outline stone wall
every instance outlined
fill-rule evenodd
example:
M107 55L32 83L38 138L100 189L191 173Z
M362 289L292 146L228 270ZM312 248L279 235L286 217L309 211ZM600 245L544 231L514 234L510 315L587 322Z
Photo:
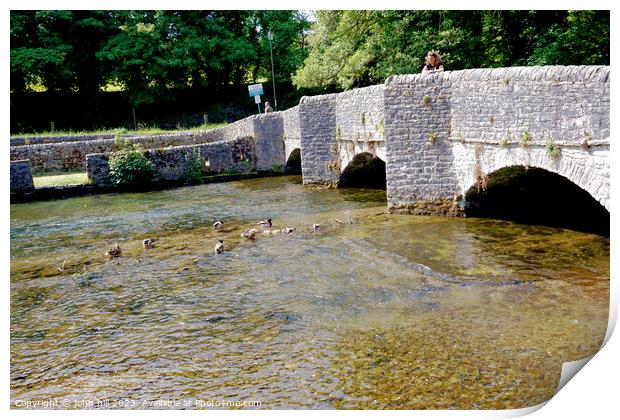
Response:
M33 190L34 188L31 166L29 160L10 161L10 188L11 192L23 192Z
M99 135L69 136L46 138L40 138L38 143L11 147L10 154L12 160L30 159L34 172L44 172L85 170L87 154L102 153L108 153L118 150L114 140L108 133L106 138L100 138ZM167 133L150 135L130 136L122 136L129 142L142 145L147 149L155 149L173 146L201 144L219 141L230 141L240 137L254 136L254 126L258 116L252 116L218 128L208 130ZM41 143L50 139L52 143ZM266 147L266 152L270 152Z
M283 170L285 159L283 120L281 113L274 112L251 117L253 121L253 136L255 140L257 160L256 169L260 171L275 170Z
M384 85L377 85L351 90L337 95L336 102L336 138L339 156L339 163L341 170L344 170L351 160L358 154L365 152L373 154L385 161L384 132L385 121L384 116Z
M100 153L108 153L117 150L115 139L106 139L84 140L50 143L36 144L11 147L10 152L11 159L15 160L22 159L30 159L34 172L47 172L81 170L85 170L85 158L87 154ZM127 137L130 142L143 145L147 149L164 147L176 145L189 145L221 140L221 131L208 130L181 134L178 133Z
M458 200L477 180L500 168L517 164L543 168L564 176L583 188L608 208L609 186L609 66L551 66L465 70L432 75L413 75L391 76L386 82L384 101L386 125L388 207L392 210L424 214L458 214L462 209ZM560 156L552 156L549 148L559 148Z
M296 106L280 113L283 119L284 143L285 150L284 153L285 156L284 165L293 151L301 148L300 118L299 117L299 106Z
M323 183L333 184L337 182L340 174L339 156L336 144L336 102L337 94L330 94L302 98L299 105L299 110L301 141L302 175L304 184Z
M257 159L255 144L253 137L241 137L233 141L215 142L195 145L171 147L160 149L150 149L145 152L145 156L152 161L155 167L154 182L165 181L182 181L186 178L188 168L192 163L198 157L204 174L213 174L222 172L226 170L244 172L256 169ZM89 154L86 158L87 174L93 185L103 187L112 185L109 175L108 153L99 153L97 154Z
M318 183L336 184L342 172L357 153L367 152L377 156L385 161L385 123L383 99L384 85L377 85L336 94L332 94L301 98L299 112L303 182L307 184Z

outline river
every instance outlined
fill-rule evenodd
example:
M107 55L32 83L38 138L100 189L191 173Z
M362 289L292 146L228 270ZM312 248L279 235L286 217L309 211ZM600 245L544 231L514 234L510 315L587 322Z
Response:
M18 407L25 401L60 399L68 401L140 401L139 409L158 399L260 401L263 408L517 408L535 405L550 398L557 387L562 362L590 356L600 348L607 326L609 294L609 239L595 234L488 219L425 217L386 214L385 191L357 189L337 190L308 189L295 176L257 179L142 193L114 194L11 205L11 407ZM259 234L253 242L239 234L269 216L276 228L297 227L293 234ZM117 242L123 250L123 258L108 260L104 253ZM212 250L218 239L224 239L225 252L217 256ZM156 238L155 249L142 249L143 238ZM220 218L225 224L219 232L210 226Z

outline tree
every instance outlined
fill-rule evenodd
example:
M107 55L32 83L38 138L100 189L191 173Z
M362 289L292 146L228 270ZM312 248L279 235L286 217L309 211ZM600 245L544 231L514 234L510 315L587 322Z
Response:
M444 57L446 69L453 70L481 67L496 67L522 65L579 64L609 64L609 11L424 11L411 11L321 11L317 13L317 21L312 27L309 55L293 77L294 84L299 88L345 89L379 83L392 74L419 73L426 53L432 49Z

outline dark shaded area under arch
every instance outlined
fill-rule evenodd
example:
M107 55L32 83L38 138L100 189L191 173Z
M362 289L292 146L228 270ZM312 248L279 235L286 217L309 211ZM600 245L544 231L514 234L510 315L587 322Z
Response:
M386 189L386 165L384 161L377 157L373 157L370 153L364 152L355 156L352 160L342 172L339 179L338 188L363 188Z
M610 228L610 212L587 192L563 176L543 169L520 166L512 166L500 169L488 175L486 190L479 190L474 186L467 191L465 198L465 212L467 217L487 217L514 221L521 223L545 225L594 233L609 236Z
M285 168L285 174L290 175L302 175L300 148L297 148L292 151L287 160Z

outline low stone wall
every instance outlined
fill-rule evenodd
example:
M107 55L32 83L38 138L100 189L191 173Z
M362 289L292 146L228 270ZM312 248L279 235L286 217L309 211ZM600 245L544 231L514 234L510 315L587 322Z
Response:
M187 175L188 167L192 164L194 159L199 159L204 174L216 174L227 170L245 172L257 169L257 157L254 139L250 137L242 137L233 141L215 142L195 145L170 147L161 149L151 149L146 151L145 156L155 165L155 173L152 182L167 181L183 181ZM87 174L93 185L100 187L107 187L112 185L109 175L109 165L108 161L110 154L106 153L86 155Z
M103 133L99 134L82 134L60 135L25 136L10 137L10 146L15 146L39 144L52 143L58 143L76 141L84 141L93 140L110 139L114 138L114 133Z
M118 149L114 139L106 139L72 141L66 142L38 144L11 147L10 151L11 159L30 159L34 172L46 172L80 170L85 170L85 159L87 154L100 153L109 153ZM168 147L168 146L197 144L220 140L222 133L209 130L181 134L177 133L155 135L126 137L129 142L142 145L148 149Z
M22 192L34 190L34 186L30 161L27 160L10 161L10 188L11 192Z
M123 137L133 144L140 144L147 149L157 149L172 146L191 145L208 143L220 141L230 141L242 137L253 137L256 141L258 161L258 169L263 170L271 169L274 164L283 165L284 159L283 122L282 113L271 113L251 116L219 128L201 131L158 134L154 135L134 136ZM11 160L30 159L34 172L44 172L86 170L86 155L98 153L109 153L118 149L114 138L101 139L95 136L90 139L83 139L89 136L79 136L68 141L14 146L10 149ZM64 139L60 137L53 140Z

